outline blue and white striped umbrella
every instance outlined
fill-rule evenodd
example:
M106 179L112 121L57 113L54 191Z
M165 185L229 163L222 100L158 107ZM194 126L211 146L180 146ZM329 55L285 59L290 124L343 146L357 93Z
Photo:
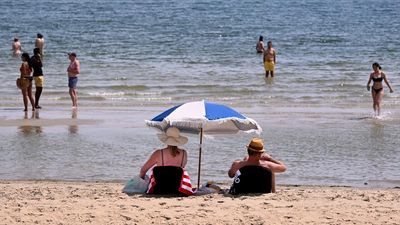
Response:
M150 120L146 120L145 122L148 126L156 128L164 132L171 126L176 127L183 133L191 133L200 134L199 156L198 171L198 188L200 185L201 159L203 134L232 134L240 132L238 131L249 132L254 132L259 134L263 131L256 121L241 114L229 107L224 105L203 101L197 101L195 102L190 102L175 106L163 112Z
M239 132L239 131L260 133L262 129L257 122L250 118L246 117L228 106L204 101L196 101L182 104L173 107L163 112L152 119L145 121L148 126L157 128L162 131L166 131L170 126L177 127L182 133L200 133L201 131L206 134L233 134Z

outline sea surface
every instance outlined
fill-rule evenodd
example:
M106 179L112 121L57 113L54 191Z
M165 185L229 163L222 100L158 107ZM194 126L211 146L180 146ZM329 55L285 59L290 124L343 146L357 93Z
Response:
M145 127L144 119L150 119L165 109L184 102L204 100L226 104L259 122L265 131L260 136L265 139L267 151L288 166L287 172L278 175L278 184L332 185L371 187L400 187L400 181L400 30L400 1L384 0L275 0L263 1L249 0L235 1L201 0L139 1L117 0L46 0L34 1L21 0L17 1L0 1L0 170L0 179L120 180L126 180L134 175L153 150L162 146L155 136L156 132ZM45 85L41 101L43 109L35 114L24 114L21 94L14 83L19 74L20 59L11 55L12 38L19 37L24 52L32 53L37 32L45 37L44 66ZM238 136L206 138L203 148L201 177L203 181L210 180L228 182L227 171L232 161L246 155L245 146L252 136ZM382 117L373 117L371 93L365 89L373 62L380 62L395 92L391 94L386 86L382 106ZM81 63L81 73L78 84L79 108L77 112L71 111L71 101L68 93L66 69L69 64L67 52L76 52ZM272 79L265 79L261 55L254 53L259 35L263 35L266 42L271 40L277 52L276 76ZM188 169L194 180L197 176L198 137L191 137L186 147L190 155Z

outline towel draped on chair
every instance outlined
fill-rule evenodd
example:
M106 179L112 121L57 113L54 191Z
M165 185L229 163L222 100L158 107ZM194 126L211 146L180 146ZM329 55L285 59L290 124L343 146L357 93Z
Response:
M148 188L146 193L151 194L183 194L187 196L193 195L195 192L192 187L190 179L188 172L180 167L170 166L157 166L153 168L150 174L150 180Z

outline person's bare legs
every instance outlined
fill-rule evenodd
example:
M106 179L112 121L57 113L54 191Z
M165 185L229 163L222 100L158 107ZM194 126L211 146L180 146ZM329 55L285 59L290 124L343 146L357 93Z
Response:
M28 111L27 106L28 100L27 93L27 89L21 89L22 94L23 96L24 110L25 112Z
M380 116L381 108L381 103L383 94L383 90L381 90L381 91L377 93L373 90L372 89L373 106L375 117L378 116Z
M383 89L382 91L376 94L376 103L378 115L379 117L381 113L381 104L383 93Z
M29 86L27 90L27 94L29 98L30 102L32 106L32 111L35 111L35 101L32 95L32 86Z
M35 108L40 108L38 109L42 108L39 106L39 101L43 88L44 87L36 87L35 96Z
M377 115L377 100L375 91L372 89L371 93L373 101L374 116L376 117Z
M274 72L272 71L266 71L266 75L264 75L268 78L270 74L272 78L273 76L274 78Z
M72 107L77 107L77 95L76 90L75 88L71 88L70 87L69 92L72 102Z

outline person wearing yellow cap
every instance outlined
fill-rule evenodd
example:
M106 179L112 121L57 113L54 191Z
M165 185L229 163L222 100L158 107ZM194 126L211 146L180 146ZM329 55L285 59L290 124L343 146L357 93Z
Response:
M234 178L237 173L240 169L246 166L260 166L270 170L272 174L272 192L275 192L275 173L280 173L286 171L286 167L283 162L277 160L271 157L269 154L265 153L264 144L262 139L258 138L253 138L247 147L248 156L247 156L242 160L236 160L232 163L231 167L228 172L229 177Z

